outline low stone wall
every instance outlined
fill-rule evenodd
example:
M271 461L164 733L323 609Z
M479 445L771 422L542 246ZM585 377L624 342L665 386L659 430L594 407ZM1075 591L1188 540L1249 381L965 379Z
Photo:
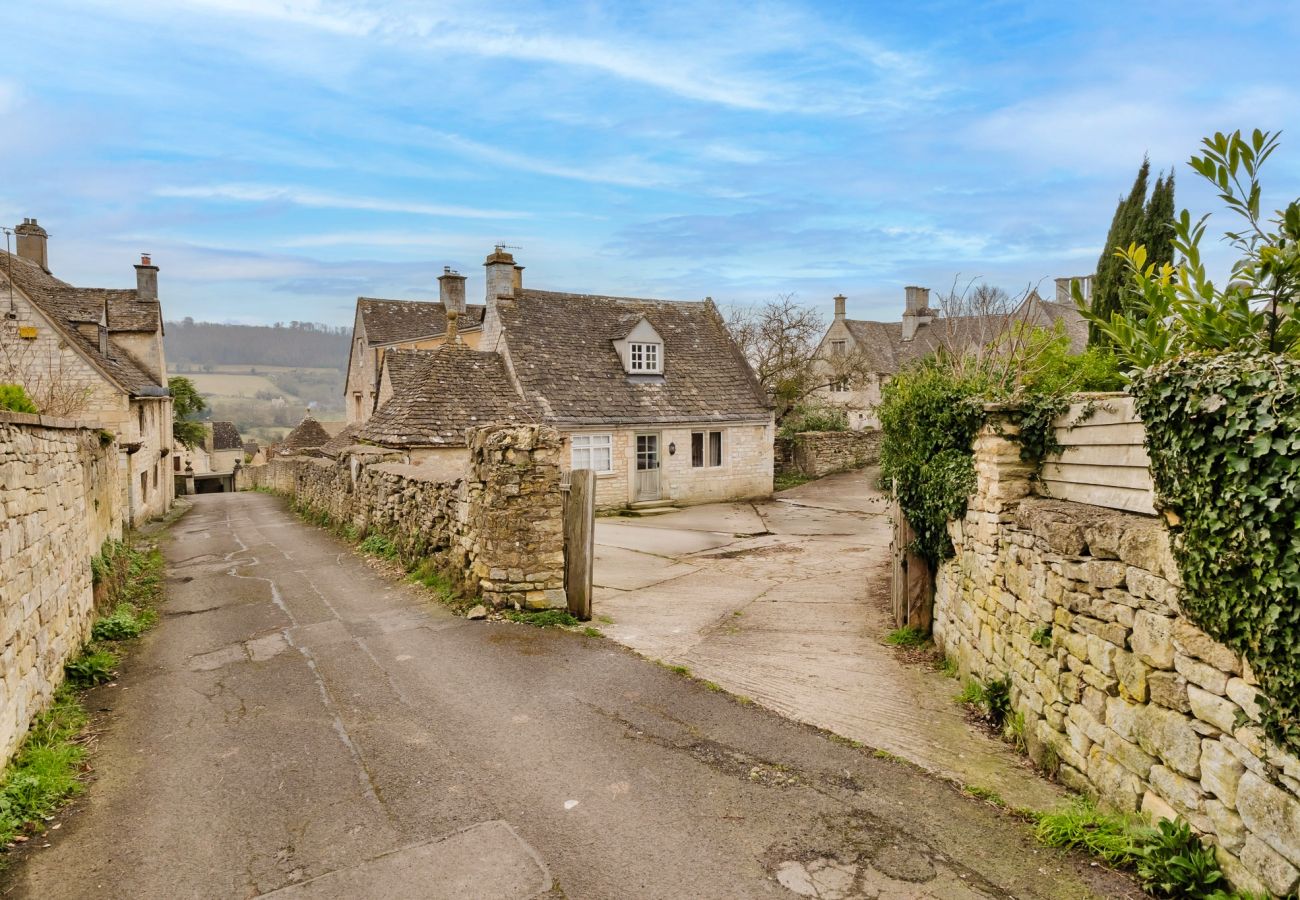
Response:
M1029 752L1038 763L1057 769L1061 782L1119 809L1185 819L1212 844L1227 875L1238 888L1286 894L1300 884L1300 759L1270 744L1257 725L1256 683L1247 661L1206 635L1180 613L1178 572L1160 519L1066 501L1029 497L1031 469L1020 461L1019 446L1006 438L1015 428L1001 422L1002 433L987 427L976 441L977 491L963 520L949 523L957 554L938 571L934 615L934 640L964 673L985 681L1008 676L1015 710L1024 715Z
M442 481L439 469L405 464L386 451L348 453L336 460L302 457L283 458L240 471L239 488L262 488L291 496L299 507L328 516L332 521L353 527L361 534L377 532L391 538L408 558L434 557L462 590L496 607L565 608L567 599L563 587L563 502L560 486L560 434L548 426L493 426L481 428L470 435L469 461L464 478Z
M878 462L881 431L873 429L859 431L823 432L802 432L791 438L777 437L775 449L776 473L780 475L799 474L814 478L873 465Z
M63 677L63 664L86 642L95 613L91 561L107 539L122 537L122 513L117 475L119 463L118 444L91 425L37 416L0 412L0 766L16 749L33 718L44 709Z

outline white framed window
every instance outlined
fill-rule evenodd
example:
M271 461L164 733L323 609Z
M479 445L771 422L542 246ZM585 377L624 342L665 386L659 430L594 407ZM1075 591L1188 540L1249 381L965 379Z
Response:
M722 466L723 437L721 431L692 432L691 445L691 464L693 468L710 467L718 467Z
M657 343L630 343L629 348L629 368L630 372L657 373L662 371L662 362L661 345Z
M832 393L842 393L849 392L850 388L847 380L841 379L831 384L829 388Z
M580 434L572 436L571 455L571 466L574 470L589 469L598 473L608 473L613 471L612 458L612 434Z

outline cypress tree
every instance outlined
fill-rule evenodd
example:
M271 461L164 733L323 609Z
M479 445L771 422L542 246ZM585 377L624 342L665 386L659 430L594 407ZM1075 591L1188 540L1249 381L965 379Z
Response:
M1148 263L1157 265L1157 269L1164 264L1172 264L1174 252L1171 224L1175 216L1174 175L1172 170L1168 175L1158 179L1146 208L1143 233L1141 240L1148 252Z
M1131 242L1142 240L1141 232L1145 223L1146 192L1149 173L1149 159L1145 158L1128 196L1120 199L1096 268L1091 301L1092 313L1107 319L1114 312L1121 311L1122 283L1124 279L1123 262L1114 255L1117 249L1126 249ZM1106 338L1090 323L1089 344L1105 343Z

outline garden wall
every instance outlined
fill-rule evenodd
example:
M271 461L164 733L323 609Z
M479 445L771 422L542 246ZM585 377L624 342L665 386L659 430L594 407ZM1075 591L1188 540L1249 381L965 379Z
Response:
M352 527L360 534L378 532L390 538L408 558L435 558L463 591L497 607L514 606L533 609L566 608L563 573L562 495L560 491L560 434L551 427L493 425L472 431L469 441L469 461L464 478L443 481L439 469L403 464L381 450L340 455L339 460L303 457L282 458L240 472L239 488L262 488L290 496L300 509Z
M780 475L799 474L814 478L873 465L878 462L881 431L874 429L857 431L821 432L800 432L792 438L777 437L775 451L776 473Z
M1015 710L1023 715L1029 752L1039 764L1056 770L1065 785L1097 796L1109 806L1170 818L1180 815L1216 847L1223 870L1238 888L1286 894L1300 884L1300 759L1271 745L1258 726L1255 680L1245 660L1208 636L1180 614L1178 572L1160 519L1071 502L1029 496L1032 467L1021 461L1013 425L1003 422L986 427L975 442L978 488L963 519L949 523L957 555L937 572L933 629L936 643L968 675L987 681L1008 676Z
M117 474L119 462L118 446L111 438L104 440L99 429L83 423L0 411L0 766L16 749L33 718L44 709L63 678L63 664L80 649L88 637L94 616L92 559L106 540L122 537L122 513Z

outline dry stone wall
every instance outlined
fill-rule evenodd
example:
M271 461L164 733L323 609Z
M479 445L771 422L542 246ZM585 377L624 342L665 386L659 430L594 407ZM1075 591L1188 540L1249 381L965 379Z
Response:
M800 474L814 478L877 464L882 432L873 428L860 431L822 432L802 432L791 438L777 437L775 453L777 474Z
M1061 781L1118 809L1184 819L1213 844L1225 873L1239 888L1285 895L1300 885L1300 759L1267 742L1258 726L1257 684L1245 659L1213 640L1180 613L1178 574L1161 519L1070 502L1029 496L1031 469L1021 462L1012 424L1000 423L983 430L976 443L977 490L964 519L949 524L957 554L936 575L934 640L964 673L982 680L1009 677L1014 708L1024 716L1030 754L1041 764L1057 769Z
M390 538L408 558L435 558L465 591L496 607L565 608L567 600L563 585L563 502L560 487L560 434L551 427L494 425L475 430L469 438L469 461L464 478L442 481L437 470L405 464L399 455L380 450L342 455L338 460L295 457L240 471L239 488L262 488L289 495L299 507L364 533L380 533Z
M107 539L122 538L117 444L97 429L86 424L22 414L0 413L0 765L15 751L34 716L44 709L63 677L63 664L87 640L94 615L92 560Z

